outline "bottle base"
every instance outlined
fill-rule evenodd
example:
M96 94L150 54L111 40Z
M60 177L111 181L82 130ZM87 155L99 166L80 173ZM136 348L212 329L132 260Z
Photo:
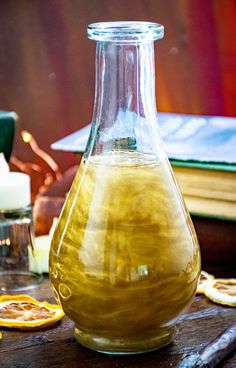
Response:
M139 354L149 352L160 349L166 346L172 342L174 334L175 328L174 326L161 329L158 335L154 337L150 337L144 340L145 339L134 338L136 339L122 339L116 338L112 339L94 335L84 332L79 329L76 326L74 330L74 335L77 341L82 345L88 348L105 354L114 355L126 355Z

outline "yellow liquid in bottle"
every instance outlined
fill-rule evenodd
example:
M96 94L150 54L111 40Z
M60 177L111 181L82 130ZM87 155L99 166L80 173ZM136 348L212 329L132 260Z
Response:
M194 296L200 268L200 257L198 245L191 221L183 208L183 203L176 187L170 170L166 161L157 161L152 156L133 153L114 152L106 156L94 156L82 162L69 194L53 239L50 255L50 277L54 290L67 316L75 322L76 327L75 331L78 341L90 348L106 352L129 353L153 350L170 342L176 319Z

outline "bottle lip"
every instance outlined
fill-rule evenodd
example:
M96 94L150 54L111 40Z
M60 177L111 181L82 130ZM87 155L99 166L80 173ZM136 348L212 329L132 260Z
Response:
M163 38L164 34L164 26L160 24L152 22L138 21L116 21L114 22L101 22L90 24L87 29L88 38L92 40L99 41L107 41L122 43L138 43L146 41L152 41L157 40Z

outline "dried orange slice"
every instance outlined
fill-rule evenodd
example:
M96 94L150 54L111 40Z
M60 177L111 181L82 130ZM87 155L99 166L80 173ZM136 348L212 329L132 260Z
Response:
M236 307L236 279L232 278L230 279L216 279L208 281L205 288L204 293L208 298L214 302L225 305L230 306Z
M44 328L50 326L60 320L64 315L64 313L60 306L47 303L48 302L40 302L33 298L27 295L4 295L0 297L0 326L4 327L15 328L24 330L31 329L37 329Z
M196 293L200 294L204 294L204 291L208 281L211 280L213 280L215 278L214 275L210 274L205 271L202 270L200 274L200 275L199 279Z

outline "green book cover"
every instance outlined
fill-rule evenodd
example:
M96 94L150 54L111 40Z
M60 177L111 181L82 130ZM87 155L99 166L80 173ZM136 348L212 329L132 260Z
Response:
M198 161L194 161L188 160L190 161L180 160L170 159L170 161L171 165L175 166L186 167L201 169L215 170L218 171L225 171L236 172L236 164L232 163L226 163L228 162L220 163L212 162Z
M17 116L15 112L0 111L0 152L3 152L7 161L9 161L11 154L13 145L15 130L15 122L17 118Z

